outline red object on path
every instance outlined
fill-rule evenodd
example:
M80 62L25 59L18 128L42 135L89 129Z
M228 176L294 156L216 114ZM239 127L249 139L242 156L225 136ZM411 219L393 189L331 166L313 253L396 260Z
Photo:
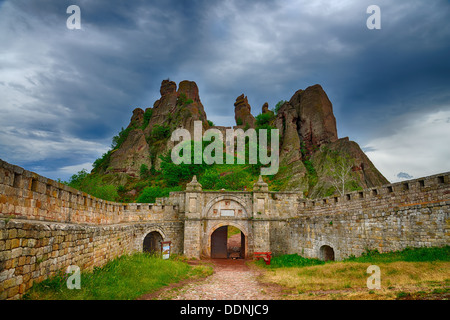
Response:
M270 265L272 252L254 252L254 256L256 259L257 260L264 259L266 265Z

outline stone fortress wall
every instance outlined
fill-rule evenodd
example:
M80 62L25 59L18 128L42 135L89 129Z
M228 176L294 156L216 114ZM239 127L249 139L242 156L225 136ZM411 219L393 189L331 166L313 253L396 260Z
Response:
M267 184L260 180L255 184L252 192L204 191L195 178L187 186L186 191L171 193L170 197L158 199L155 204L118 203L101 200L84 193L0 160L0 299L18 299L35 283L39 282L72 265L89 270L123 254L142 252L145 236L157 231L163 240L172 242L172 252L194 258L211 257L211 234L221 226L230 225L238 227L245 236L245 256L249 258L257 251L271 251L275 254L296 253L309 257L327 259L330 249L336 261L352 255L359 255L367 249L377 249L382 252L402 249L407 247L442 246L449 244L450 172L350 193L343 196L312 200L303 198L298 192L269 192Z

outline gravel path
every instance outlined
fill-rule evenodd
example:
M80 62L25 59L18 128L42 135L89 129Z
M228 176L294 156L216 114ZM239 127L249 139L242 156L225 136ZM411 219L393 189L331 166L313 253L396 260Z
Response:
M169 288L153 298L160 300L170 299L171 300L266 300L277 299L276 288L265 285L258 282L259 271L246 265L245 260L239 259L214 259L209 260L214 266L214 274L203 280L187 284L181 287L175 288Z

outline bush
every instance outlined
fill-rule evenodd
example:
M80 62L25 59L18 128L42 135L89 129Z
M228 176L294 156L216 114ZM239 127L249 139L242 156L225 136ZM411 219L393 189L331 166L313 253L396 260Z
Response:
M156 198L167 197L170 195L170 192L175 191L181 191L181 187L171 188L163 188L154 186L150 186L145 188L135 202L140 203L155 203L156 199Z
M186 182L191 180L194 175L200 176L208 166L202 161L202 164L193 164L193 160L191 164L186 164L182 163L178 165L173 163L171 158L170 151L164 156L160 156L161 161L161 170L163 178L168 186L175 186L181 183Z
M109 151L105 153L101 157L95 160L93 164L93 168L95 171L102 170L106 170L108 167L110 162L111 152L112 151Z
M185 93L180 93L180 95L179 96L176 104L182 106L183 106L193 103L193 100L191 99L187 99L187 97Z
M256 125L257 127L267 125L269 125L272 120L275 119L275 116L273 112L269 112L267 113L263 113L256 116Z
M118 198L118 190L116 186L107 184L103 182L99 176L95 174L88 174L86 170L84 169L72 176L67 185L78 190L83 191L95 197L106 200L111 201L116 201Z
M223 188L229 190L242 190L247 186L249 179L249 175L247 172L243 171L239 171L237 172L233 172L229 174L222 176L216 186L217 189L221 189Z
M170 137L170 128L166 126L162 126L157 124L156 123L152 130L152 136L155 141L162 140L166 139Z
M214 169L209 169L205 171L205 173L200 177L199 181L202 185L203 189L215 189L218 184L220 180L220 174Z
M144 130L148 125L151 118L152 117L153 109L149 108L147 110L146 108L144 115L144 119L142 127L142 130Z
M148 177L149 171L148 166L146 164L142 164L140 168L140 177L143 178Z
M282 100L280 100L275 106L274 110L273 110L276 116L278 114L279 110L283 104L287 102L288 101Z
M120 148L120 146L124 143L128 136L131 130L132 131L134 129L133 127L129 127L125 129L122 126L122 129L117 136L114 136L112 140L111 149L114 150Z

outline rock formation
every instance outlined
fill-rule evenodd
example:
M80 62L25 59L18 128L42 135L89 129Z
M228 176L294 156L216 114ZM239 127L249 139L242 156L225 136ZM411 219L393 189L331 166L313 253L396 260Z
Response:
M234 103L235 109L235 117L236 125L239 127L246 128L254 128L255 126L255 119L253 115L251 113L251 106L249 105L247 97L243 94L236 98L236 102Z
M331 158L341 157L351 159L353 187L366 188L389 183L375 167L356 143L346 138L338 138L332 104L322 87L318 84L298 91L280 107L276 115L270 110L267 101L262 107L262 114L273 113L269 125L280 130L280 171L272 178L280 190L299 190L309 197L319 197L334 191L328 177ZM206 114L199 95L199 89L194 81L180 81L178 88L175 82L165 79L161 84L160 92L161 97L154 103L152 108L134 110L129 125L119 136L118 143L105 159L105 163L97 173L102 174L114 173L122 183L128 177L139 177L143 168L160 170L160 156L175 146L170 140L171 131L182 126L193 134L194 121L202 120L204 132L209 128ZM257 121L251 113L251 108L246 97L243 93L234 102L236 123L238 128L248 129L257 127ZM224 133L227 127L215 127Z
M141 166L144 165L149 169L153 167L159 169L160 160L159 156L172 148L174 144L169 138L172 131L179 127L189 130L193 135L194 121L202 120L204 130L209 128L205 111L200 99L198 87L194 81L184 81L180 82L178 90L175 82L168 80L163 80L160 89L161 98L154 103L152 108L147 108L145 111L140 108L134 110L129 125L124 132L126 132L126 138L121 145L117 148L111 151L110 161L106 172L124 173L130 176L138 177L140 172Z
M280 108L273 125L280 130L280 164L288 170L281 170L277 178L289 180L286 185L288 189L307 190L309 195L323 196L323 191L331 188L324 178L327 174L325 168L329 166L325 154L333 154L350 159L353 164L353 170L358 181L359 186L365 188L388 183L387 179L375 168L356 142L351 141L347 138L338 139L335 119L331 102L322 87L318 84L296 92L289 101L284 103ZM313 178L317 180L313 187L310 186Z

